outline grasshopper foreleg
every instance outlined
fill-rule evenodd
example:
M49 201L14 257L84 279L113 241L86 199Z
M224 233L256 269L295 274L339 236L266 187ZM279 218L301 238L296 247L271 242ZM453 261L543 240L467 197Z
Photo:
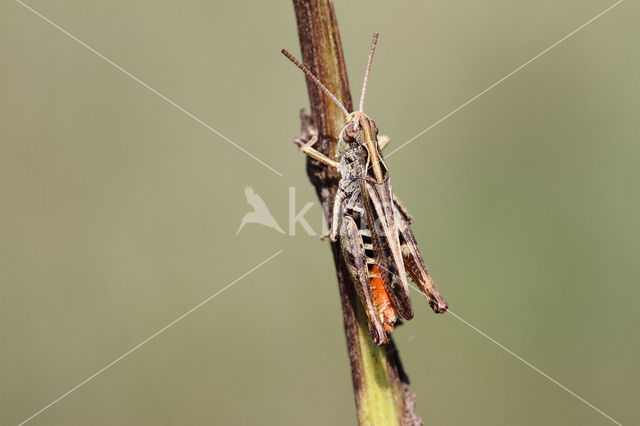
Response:
M307 143L300 143L300 150L307 155L312 158L326 165L337 169L339 166L339 162L330 159L329 157L313 148L313 146L318 140L318 136L314 135Z

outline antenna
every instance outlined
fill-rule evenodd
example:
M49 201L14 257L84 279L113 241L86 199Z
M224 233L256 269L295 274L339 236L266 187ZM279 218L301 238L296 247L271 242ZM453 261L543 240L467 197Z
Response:
M364 100L365 100L367 85L371 67L372 62L376 46L379 34L378 33L374 33L369 55L363 84L360 102L359 107L359 111L363 113Z
M312 82L322 90L341 110L344 114L347 119L348 119L350 115L349 113L342 103L338 100L336 96L329 91L318 78L314 76L308 68L302 64L293 56L285 49L282 49L282 54L288 58L292 62L310 78Z

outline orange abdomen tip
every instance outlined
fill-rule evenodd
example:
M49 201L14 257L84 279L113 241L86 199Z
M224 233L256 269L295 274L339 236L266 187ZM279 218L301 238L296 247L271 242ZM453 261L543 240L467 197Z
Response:
M377 265L373 265L370 273L371 277L370 278L371 287L377 312L383 324L384 329L388 332L392 331L397 318L395 310L391 302L390 298L378 273L378 269Z

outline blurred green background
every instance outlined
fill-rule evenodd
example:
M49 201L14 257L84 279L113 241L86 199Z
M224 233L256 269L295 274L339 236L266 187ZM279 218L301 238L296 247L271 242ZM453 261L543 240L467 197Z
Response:
M321 212L305 173L303 157L291 143L299 128L298 109L308 105L303 75L278 53L282 46L300 54L291 2L29 1L29 5L284 174L276 175L18 4L9 0L0 4L0 174L0 331L0 424L19 423L280 249L283 253L32 420L32 425L354 424L355 412L336 282L328 246L299 227L294 238L254 224L235 236L241 217L250 210L242 190L251 185L286 230L289 187L295 187L297 208L313 201L307 220L320 233ZM640 72L640 6L628 0L387 159L395 189L416 218L414 230L433 275L454 312L624 424L640 424L640 318L636 304L640 296L640 160ZM611 5L613 1L435 1L421 2L337 2L336 8L354 96L358 96L372 32L381 32L365 109L392 140L391 151ZM605 425L611 422L450 315L434 316L422 298L415 297L416 318L394 332L426 425Z

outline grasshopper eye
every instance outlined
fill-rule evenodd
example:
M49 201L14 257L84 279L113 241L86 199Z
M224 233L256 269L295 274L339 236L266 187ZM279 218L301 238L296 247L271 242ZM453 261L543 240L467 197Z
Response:
M353 124L349 123L344 129L343 133L343 137L346 143L347 142L355 142L358 135L358 130L359 130L356 126L356 124Z

